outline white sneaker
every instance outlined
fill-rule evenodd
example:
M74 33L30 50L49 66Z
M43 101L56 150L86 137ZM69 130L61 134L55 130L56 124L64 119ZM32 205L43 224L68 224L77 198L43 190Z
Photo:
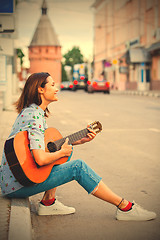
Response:
M55 200L55 203L49 206L44 206L43 204L39 203L38 211L38 215L64 215L71 214L75 213L75 208L69 207L68 207L64 205L60 202L57 200Z
M116 218L117 220L136 221L143 221L152 220L156 218L156 213L149 211L144 209L138 205L133 201L134 205L133 204L132 209L126 212L124 212L119 209L117 209Z

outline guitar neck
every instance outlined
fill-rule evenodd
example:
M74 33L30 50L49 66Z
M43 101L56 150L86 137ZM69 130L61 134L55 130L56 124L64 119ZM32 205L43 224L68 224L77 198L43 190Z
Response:
M64 138L58 140L53 143L56 144L57 148L57 150L60 150L61 147L64 143L67 137L68 138L69 138L68 144L72 144L77 141L84 137L86 137L88 133L89 132L87 128L84 129L79 131L73 134L69 135Z

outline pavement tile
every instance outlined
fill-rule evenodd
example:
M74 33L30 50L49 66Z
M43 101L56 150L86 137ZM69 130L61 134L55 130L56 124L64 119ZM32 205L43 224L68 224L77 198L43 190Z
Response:
M0 239L2 240L6 240L8 239L9 223L10 213L11 205L11 201L9 199L5 198L2 197L1 192L0 190Z

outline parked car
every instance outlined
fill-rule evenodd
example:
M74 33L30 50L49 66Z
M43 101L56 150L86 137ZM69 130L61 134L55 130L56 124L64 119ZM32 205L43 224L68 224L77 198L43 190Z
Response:
M62 83L61 81L60 89L63 90L72 90L73 86L73 83L69 81L63 81Z
M81 77L77 77L79 78L73 81L73 86L72 90L75 91L79 89L82 89L87 90L87 78L84 76L79 76Z
M107 81L103 79L92 79L91 81L87 81L87 90L90 94L91 93L98 91L106 93L108 93L109 95L110 91L110 83Z

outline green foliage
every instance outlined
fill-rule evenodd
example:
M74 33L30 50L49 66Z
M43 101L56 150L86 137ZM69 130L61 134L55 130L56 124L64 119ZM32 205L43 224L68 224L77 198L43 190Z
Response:
M65 70L64 67L65 66L62 62L62 82L65 81L69 81Z
M88 76L88 68L86 64L85 69L85 76Z
M20 63L22 66L23 62L23 57L25 56L21 49L19 47L17 50L16 48L16 53L18 58L20 58Z
M65 58L65 63L63 64L71 66L72 68L72 70L74 65L79 63L83 63L83 55L82 55L80 50L79 47L74 46L74 47L65 54L64 55L63 57Z

